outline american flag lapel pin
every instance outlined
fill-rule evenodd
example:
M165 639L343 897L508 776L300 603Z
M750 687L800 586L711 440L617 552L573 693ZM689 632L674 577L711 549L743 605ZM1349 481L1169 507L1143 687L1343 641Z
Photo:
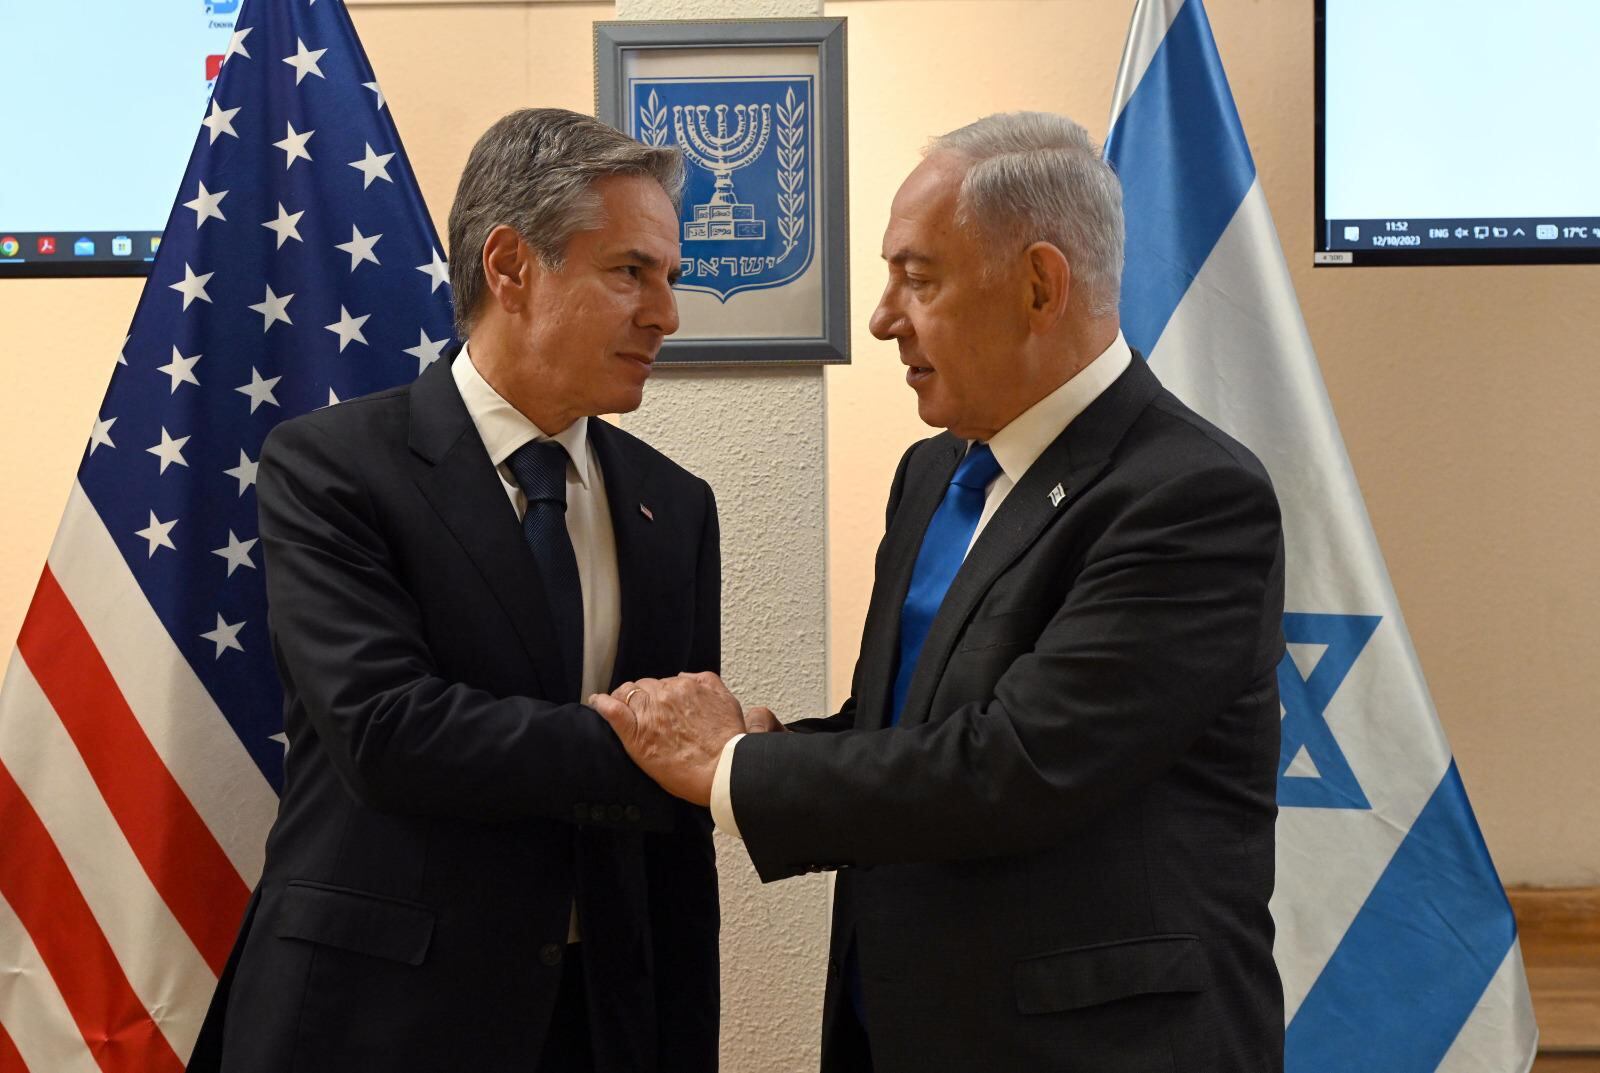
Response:
M639 505L639 511L646 519L653 522L654 518L653 512L642 501Z
M1053 507L1057 507L1065 497L1065 492L1061 483L1057 483L1048 494L1050 500Z

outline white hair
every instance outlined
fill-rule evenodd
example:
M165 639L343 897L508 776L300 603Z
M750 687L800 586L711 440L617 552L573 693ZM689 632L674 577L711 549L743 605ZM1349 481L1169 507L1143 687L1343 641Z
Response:
M992 260L1041 241L1054 245L1068 258L1074 284L1085 291L1092 316L1116 312L1123 265L1124 228L1119 180L1081 125L1063 116L1038 111L994 114L934 139L926 152L948 152L972 161L961 185L957 205L957 225L975 228L983 238Z

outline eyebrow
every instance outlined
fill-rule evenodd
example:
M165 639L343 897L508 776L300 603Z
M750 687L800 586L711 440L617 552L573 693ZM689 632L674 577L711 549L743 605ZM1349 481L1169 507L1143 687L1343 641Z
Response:
M624 259L631 262L652 270L659 269L663 266L663 261L654 255L638 249L629 249L623 255ZM675 285L680 277L682 270L675 264L667 273L669 285Z
M906 248L902 248L882 258L892 265L903 266L908 264L929 265L935 263L932 257Z

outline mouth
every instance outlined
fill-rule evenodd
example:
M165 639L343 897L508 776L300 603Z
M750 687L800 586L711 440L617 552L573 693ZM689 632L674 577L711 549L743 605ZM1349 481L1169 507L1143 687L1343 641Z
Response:
M646 376L651 372L655 359L654 355L637 352L624 352L617 355L625 360L636 363L641 366Z
M906 380L909 385L914 387L926 381L936 373L932 367L918 365L902 359L907 368Z

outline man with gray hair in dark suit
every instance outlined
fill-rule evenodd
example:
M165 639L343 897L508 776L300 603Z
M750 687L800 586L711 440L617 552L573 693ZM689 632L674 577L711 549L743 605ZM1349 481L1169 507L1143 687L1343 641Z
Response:
M1081 126L1058 115L994 115L938 139L895 196L882 246L889 277L870 329L896 345L923 421L944 431L909 448L894 478L852 693L837 714L782 726L765 708L746 711L713 674L629 683L594 702L641 766L680 798L710 805L719 827L741 837L763 880L838 869L823 1037L824 1073L1152 1073L1280 1073L1283 1060L1283 997L1271 950L1283 567L1279 507L1266 473L1250 452L1173 398L1122 338L1117 313L1123 237L1120 186Z
M283 683L289 747L281 808L267 844L265 867L189 1068L224 1073L439 1073L445 1070L551 1073L714 1073L718 1051L718 898L708 812L667 796L633 764L600 716L580 699L629 679L719 668L718 522L710 487L647 445L594 416L635 410L664 337L675 331L682 165L675 150L645 147L584 115L548 108L508 114L479 139L465 168L450 219L451 277L460 346L410 384L282 423L263 447L258 483L273 644Z

